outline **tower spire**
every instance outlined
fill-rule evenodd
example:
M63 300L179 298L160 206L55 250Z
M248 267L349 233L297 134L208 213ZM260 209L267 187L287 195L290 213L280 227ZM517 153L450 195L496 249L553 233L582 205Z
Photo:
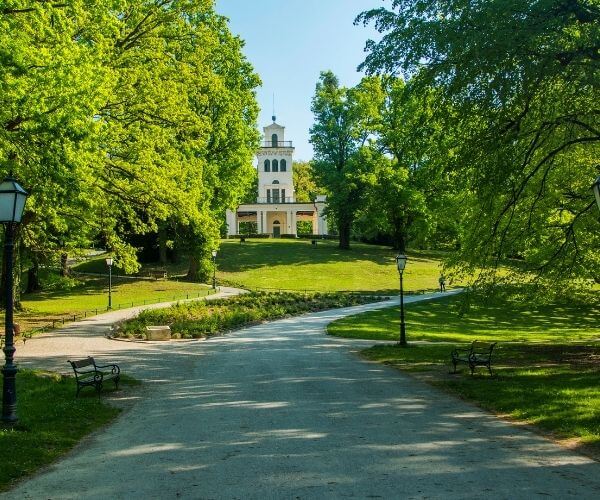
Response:
M273 110L272 119L274 123L276 121L275 106L275 94L273 91Z

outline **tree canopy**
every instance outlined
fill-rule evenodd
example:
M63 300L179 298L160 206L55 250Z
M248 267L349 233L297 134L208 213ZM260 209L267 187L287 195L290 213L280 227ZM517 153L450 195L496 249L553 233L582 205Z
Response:
M461 202L463 209L461 251L456 262L463 267L494 269L505 257L516 257L522 261L524 269L558 284L578 278L581 282L600 281L600 237L598 213L589 187L597 175L600 141L598 67L600 56L600 3L596 0L493 0L470 2L459 0L391 0L391 6L363 12L356 22L373 23L383 35L381 40L368 42L366 59L361 68L372 74L403 74L418 95L430 88L436 89L434 109L452 138L451 152L443 162L446 175L451 175L464 195Z
M252 179L252 160L258 141L255 89L261 82L242 53L243 42L229 32L226 19L216 14L211 0L98 1L78 0L66 3L13 1L3 3L0 16L0 159L4 175L11 171L31 193L24 218L23 233L25 249L40 258L58 248L65 250L98 240L115 254L117 265L131 271L137 268L136 249L128 242L128 235L154 232L167 225L175 228L176 240L192 257L190 277L201 280L210 272L210 250L216 247L223 210L235 205Z

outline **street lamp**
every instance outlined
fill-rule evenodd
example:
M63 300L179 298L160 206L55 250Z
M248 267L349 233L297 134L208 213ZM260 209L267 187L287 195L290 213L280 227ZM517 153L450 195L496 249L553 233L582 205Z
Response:
M4 347L5 359L5 364L2 370L3 378L3 390L2 421L11 426L17 423L18 419L16 413L16 385L15 381L17 369L13 361L15 351L14 342L14 334L13 311L14 306L13 287L13 253L15 228L21 221L25 203L28 193L9 175L0 184L0 223L5 225L4 260L6 268L5 299L5 343Z
M592 186L593 191L595 195L596 201L599 209L600 211L600 175L596 180Z
M212 287L215 291L216 289L216 262L217 250L212 250L213 266L213 283Z
M404 311L403 288L403 273L408 259L405 254L398 254L395 259L400 278L400 334L399 345L403 347L407 347L405 322Z
M109 287L108 306L108 310L112 309L112 272L113 258L109 257L105 259L105 260L109 270Z

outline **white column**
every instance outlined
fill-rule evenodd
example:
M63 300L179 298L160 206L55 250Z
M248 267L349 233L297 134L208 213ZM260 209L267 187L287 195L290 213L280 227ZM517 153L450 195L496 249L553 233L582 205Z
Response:
M315 234L321 234L319 233L318 222L318 215L316 211L314 213L313 211L312 224L312 233Z
M295 209L291 211L291 233L293 234L297 234L297 216L296 211Z
M257 231L259 234L262 233L262 217L263 211L261 210L257 210Z
M287 210L286 215L286 222L287 226L286 231L287 234L291 234L295 231L293 231L292 220L292 212L291 210Z
M236 234L237 229L237 225L236 221L237 217L237 210L236 212L229 210L226 211L227 234L228 236Z
M327 235L328 233L328 227L326 218L323 214L319 214L318 220L319 230L319 234L323 235Z

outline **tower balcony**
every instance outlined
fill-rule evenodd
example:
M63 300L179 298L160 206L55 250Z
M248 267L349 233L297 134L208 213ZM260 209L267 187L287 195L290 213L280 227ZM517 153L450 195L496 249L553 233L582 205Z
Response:
M261 147L266 148L293 148L292 141L263 141Z

